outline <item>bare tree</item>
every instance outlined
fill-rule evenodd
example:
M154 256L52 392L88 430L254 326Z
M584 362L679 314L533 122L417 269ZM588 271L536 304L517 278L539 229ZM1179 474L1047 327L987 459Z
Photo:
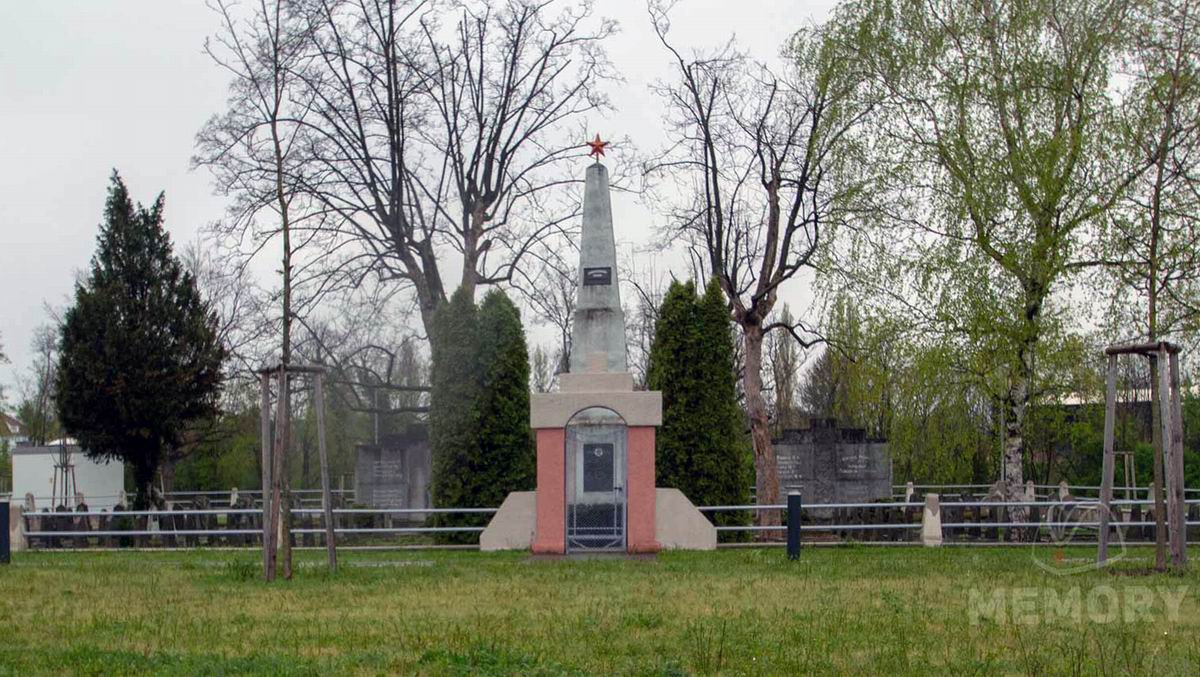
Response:
M629 256L622 264L621 280L634 291L634 295L628 295L624 298L632 298L634 305L624 309L627 320L626 338L629 366L637 387L645 387L647 382L650 352L653 345L659 310L665 293L664 278L657 273L652 262L644 267L639 267L636 256Z
M649 11L656 33L676 65L673 79L656 87L665 104L671 145L661 158L646 169L652 175L675 178L675 187L687 196L672 214L673 226L704 254L708 274L715 276L728 299L733 319L741 333L745 364L742 381L753 444L759 503L778 503L779 482L763 388L763 341L769 331L786 330L804 348L820 340L815 331L799 322L788 324L769 320L782 286L813 264L824 230L841 218L841 203L855 189L836 175L847 144L847 134L869 107L859 97L857 76L838 55L832 33L822 29L801 30L785 49L791 65L780 75L746 57L731 43L711 54L686 57L669 41L668 6L652 4ZM780 516L774 511L760 511L760 524L777 524Z
M554 361L543 346L537 344L531 356L531 375L530 382L532 391L540 393L549 392L553 385L555 376Z
M801 419L801 412L797 400L799 389L799 371L803 362L801 352L795 340L786 332L773 332L767 336L771 382L773 394L774 430L781 435L783 430L797 428ZM778 323L789 326L795 323L789 308L786 302L777 317Z
M356 246L341 272L357 280L368 274L406 283L413 291L428 335L435 309L447 299L446 256L450 251L463 262L458 283L473 291L476 285L511 281L524 258L559 231L575 212L555 202L572 182L565 162L582 155L571 124L606 105L596 86L609 77L601 41L613 31L613 23L603 20L592 30L590 4L569 5L555 15L555 2L508 1L496 10L487 2L456 2L458 18L453 27L444 27L433 3L386 0L371 3L313 0L305 5L310 54L300 74L313 103L312 136L304 189L332 219L322 227Z
M60 434L55 404L53 398L58 365L59 327L55 324L41 324L36 328L30 346L34 356L28 370L28 376L20 380L22 399L18 414L26 429L30 442L36 445L44 445Z
M291 517L287 462L289 445L291 397L287 369L292 362L293 279L297 271L292 257L301 244L293 241L293 231L299 221L297 205L299 176L297 156L308 129L305 122L311 104L299 98L295 72L306 55L307 34L301 18L280 0L258 0L244 16L227 0L212 0L211 7L221 18L220 32L205 44L209 57L231 75L228 112L209 121L197 137L198 153L192 162L212 169L221 193L235 197L228 224L218 232L240 241L248 236L255 240L255 254L278 235L282 251L280 272L282 277L277 422L272 455L271 505L279 506L281 515L272 514L271 519L283 519L283 533L290 533ZM292 576L290 537L278 543L285 579ZM265 577L270 581L275 576L275 553L266 553ZM306 213L305 219L320 219L320 214Z
M531 274L527 269L517 270L522 282L516 286L533 315L533 322L538 325L547 325L553 328L558 340L557 353L552 373L564 373L569 371L571 344L571 331L577 297L577 272L557 255L543 257L538 268Z
M3 384L0 384L0 413L4 413L7 405ZM0 342L0 365L7 364L9 363L9 359L5 353L4 353L2 340Z

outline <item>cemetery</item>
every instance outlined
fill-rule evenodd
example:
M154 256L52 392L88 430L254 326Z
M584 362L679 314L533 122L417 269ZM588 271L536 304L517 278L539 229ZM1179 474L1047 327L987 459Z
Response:
M1200 407L1200 0L931 1L837 0L809 5L656 0L382 0L371 3L209 0L204 3L23 3L0 26L17 59L0 127L14 130L0 184L10 186L0 244L0 598L0 674L433 674L437 675L1200 674Z

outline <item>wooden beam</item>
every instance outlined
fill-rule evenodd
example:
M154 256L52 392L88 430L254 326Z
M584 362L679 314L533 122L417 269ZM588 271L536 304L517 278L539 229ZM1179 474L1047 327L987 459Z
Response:
M1178 353L1180 349L1179 345L1164 341L1158 342L1126 344L1117 344L1106 348L1105 353L1110 356L1129 354L1139 354L1147 356L1164 351L1173 354Z
M325 537L329 567L331 572L336 573L337 568L336 544L334 527L330 471L326 444L323 381L323 376L318 373L315 378L315 384L314 405L316 409L316 416L320 467L322 487L322 497Z
M1172 399L1170 383L1170 357L1166 350L1160 350L1158 356L1161 423L1163 446L1163 459L1165 494L1167 499L1166 503L1168 542L1173 566L1178 566L1180 546L1175 528L1179 518L1178 511L1181 505L1172 500L1172 488L1174 484L1175 465L1173 459L1176 454L1176 446L1173 439L1172 410L1171 403Z
M1186 535L1187 506L1184 493L1183 436L1179 366L1177 354L1170 354L1170 374L1171 436L1170 440L1171 450L1171 471L1169 475L1171 481L1168 485L1168 504L1174 506L1175 522L1171 523L1172 563L1174 568L1181 572L1187 568Z
M287 371L290 375L292 373L313 374L322 374L326 372L326 368L321 365L308 365L292 364L287 366ZM261 375L264 374L278 374L281 370L282 366L277 362L271 365L262 367L255 372Z
M262 525L263 571L265 580L272 580L274 576L274 550L270 516L271 512L270 491L272 479L272 449L270 415L270 374L260 374L261 392L260 416L261 424L261 461Z
M1108 359L1104 432L1100 501L1101 505L1100 512L1099 543L1097 561L1100 566L1107 562L1108 556L1109 528L1113 487L1115 456L1115 442L1114 438L1116 403L1117 355L1110 353Z
M278 394L276 408L276 423L273 447L272 482L270 491L272 507L270 514L274 553L284 550L285 558L285 578L288 574L286 566L287 551L290 545L290 534L281 530L283 526L282 514L284 510L290 510L290 506L283 505L282 496L282 487L286 449L285 433L287 422L288 409L286 400L288 396L288 373L282 369L276 372L278 387ZM273 553L273 563L279 555Z

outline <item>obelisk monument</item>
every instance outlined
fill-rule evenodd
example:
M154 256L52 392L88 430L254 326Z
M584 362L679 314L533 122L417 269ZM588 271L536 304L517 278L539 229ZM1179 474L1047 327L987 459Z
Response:
M596 162L587 167L584 194L577 301L572 329L572 345L568 369L573 373L598 372L622 373L627 371L624 316L620 300L608 172L597 156Z
M536 436L536 491L510 493L480 537L482 550L530 548L534 554L547 555L592 551L655 553L666 543L671 547L714 549L717 531L677 488L655 488L655 433L662 420L662 392L634 390L627 363L624 318L620 302L608 174L600 159L607 144L598 137L588 144L597 160L586 168L577 295L568 372L559 374L555 391L531 394L530 425ZM658 513L660 499L667 509Z

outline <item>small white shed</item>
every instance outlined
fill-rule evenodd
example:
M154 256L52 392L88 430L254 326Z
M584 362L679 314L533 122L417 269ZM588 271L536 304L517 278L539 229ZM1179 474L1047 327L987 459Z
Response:
M124 465L120 461L100 462L92 461L75 445L53 445L49 446L18 446L10 450L12 462L12 494L14 503L21 503L27 493L33 495L37 510L53 510L52 499L55 477L55 467L65 453L73 470L75 492L82 494L90 510L111 510L124 496Z

